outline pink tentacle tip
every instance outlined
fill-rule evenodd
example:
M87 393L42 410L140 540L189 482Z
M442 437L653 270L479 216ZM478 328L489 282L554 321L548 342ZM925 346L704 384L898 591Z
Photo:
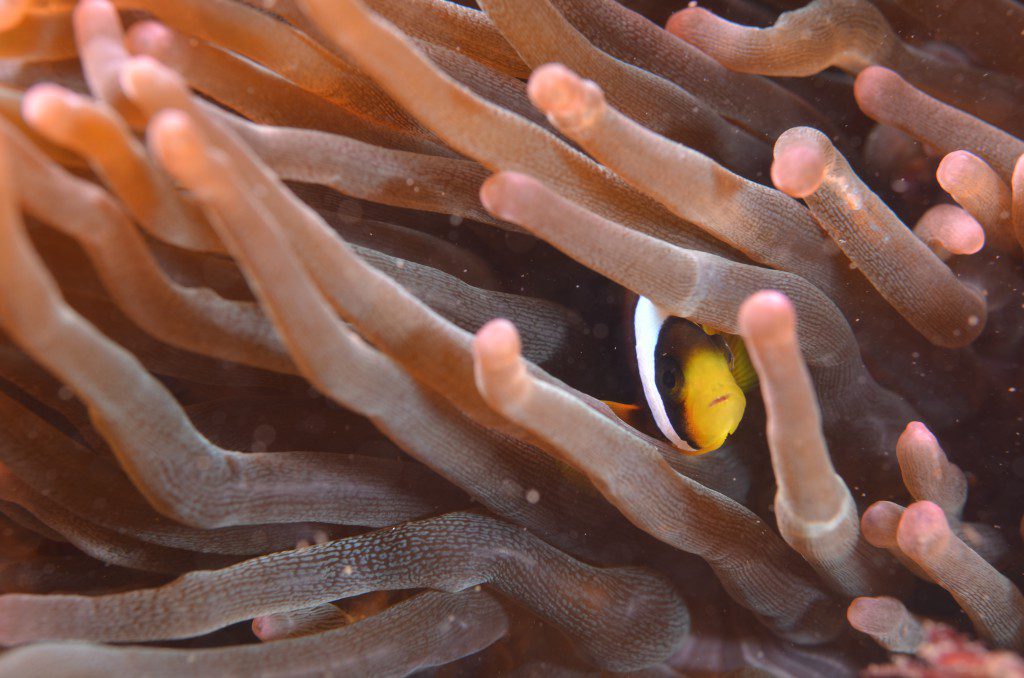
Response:
M546 113L563 114L574 110L582 103L580 99L580 91L582 87L582 79L567 67L558 63L550 63L541 66L534 70L529 79L527 87L527 92L530 99L537 107Z
M254 635L260 640L264 642L273 641L281 638L287 634L289 630L289 625L276 615L264 615L252 619L252 630Z
M95 10L102 8L105 10L110 10L117 11L116 7L111 0L78 0L76 6L76 10L80 9L82 11L91 10Z
M888 597L858 597L853 600L847 610L847 618L853 628L866 633L884 633L893 627L898 619L903 607L898 600Z
M898 74L891 70L880 66L869 66L861 71L856 77L854 85L854 96L862 111L871 116L872 112L878 110L878 106L887 104L886 98L892 96L891 88L904 84L903 80Z
M205 145L195 124L186 113L178 110L165 110L156 115L150 123L147 132L147 138L152 149L167 169L180 180L187 184L194 183L189 179L195 179L198 172L202 172L206 166L206 159Z
M488 212L496 218L512 222L518 222L519 207L525 202L525 192L533 189L537 183L535 179L516 172L499 172L486 179L480 188L480 197L481 203Z
M945 513L938 505L928 501L921 501L913 504L904 511L897 530L897 538L900 549L918 561L938 555L945 549L951 534Z
M22 22L27 15L30 5L30 0L0 0L0 32L12 29Z
M912 445L937 445L937 439L923 423L918 421L912 421L907 424L897 443L897 446Z
M551 63L539 67L532 73L527 86L527 93L532 103L543 112L558 126L575 128L584 127L592 123L603 107L604 101L603 93L595 83L581 78L573 71L561 64Z
M191 94L188 86L179 72L163 64L154 57L147 55L133 56L120 68L119 81L122 89L128 97L137 103L142 100L152 97L159 101L162 93L173 92L185 96Z
M936 170L936 177L940 185L946 188L960 184L973 176L973 169L984 161L967 151L961 150L956 150L945 155L940 162Z
M140 90L147 79L151 79L159 76L162 70L166 70L157 60L150 56L141 55L132 57L122 66L119 76L119 85L128 97L134 100L138 98Z
M958 255L967 255L976 253L982 249L985 243L985 233L980 223L964 210L954 205L940 204L928 209L915 226L914 231L925 243L936 243L950 253Z
M509 320L499 318L489 321L477 333L472 343L476 386L486 401L499 408L514 408L523 401L529 391L530 383L526 376L525 366L521 358L521 345L519 333Z
M158 55L169 49L173 42L173 34L171 30L157 21L146 20L132 25L126 36L126 44L129 52L135 55Z
M519 334L513 323L507 319L499 318L487 322L477 333L473 342L473 348L475 353L484 364L489 367L502 367L512 364L521 357L521 342Z
M880 501L874 503L866 509L861 518L861 531L865 539L872 545L879 548L891 548L897 546L895 537L902 511L901 507L891 502L885 501Z
M681 38L686 39L691 36L695 36L710 25L723 22L720 18L708 10L698 7L689 7L675 13L670 16L666 23L666 30L671 33Z
M98 32L106 33L112 29L119 32L121 27L118 11L114 4L108 0L79 0L73 11L73 19L77 31Z
M826 174L826 159L822 150L816 143L796 142L777 149L770 173L772 181L776 188L794 198L803 199L815 193L823 182Z
M22 117L31 125L38 128L49 128L64 121L70 104L70 92L56 84L48 83L43 83L34 86L27 90L22 100L21 111Z
M746 338L762 341L788 339L794 337L796 324L796 312L792 303L786 295L774 290L762 290L748 297L740 306L738 320L741 334Z

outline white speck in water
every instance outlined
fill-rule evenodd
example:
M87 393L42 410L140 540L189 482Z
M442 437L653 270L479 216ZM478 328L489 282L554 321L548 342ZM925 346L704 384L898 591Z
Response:
M342 570L343 574L346 575L350 575L353 573L353 569L351 565L345 565Z
M539 502L540 498L540 494L538 490L531 488L526 493L526 500L531 504L535 504Z

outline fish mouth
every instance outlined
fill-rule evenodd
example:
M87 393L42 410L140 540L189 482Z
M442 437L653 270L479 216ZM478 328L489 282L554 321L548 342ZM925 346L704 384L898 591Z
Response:
M726 401L731 397L731 394L726 394L716 398L709 403L709 407L712 407L716 405Z

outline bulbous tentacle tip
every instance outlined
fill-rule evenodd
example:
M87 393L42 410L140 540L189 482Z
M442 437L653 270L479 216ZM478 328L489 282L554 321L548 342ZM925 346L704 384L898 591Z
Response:
M293 632L293 624L289 623L287 615L277 614L271 614L255 617L252 621L252 630L254 635L262 642L269 642L286 638Z
M858 597L851 602L847 610L847 618L853 628L864 633L875 634L887 632L895 625L904 607L897 599L885 596L879 597Z
M500 318L489 321L477 333L472 343L475 380L478 390L487 402L500 411L510 412L526 399L530 391L530 381L521 353L521 342L519 332L511 321Z
M824 151L819 145L804 140L782 145L780 138L770 172L771 180L777 189L794 198L803 199L815 193L824 181L827 169L827 162Z
M1011 209L1010 222L1014 235L1021 247L1024 247L1024 154L1021 154L1015 161L1011 175L1010 185L1011 191Z
M58 129L62 122L66 122L75 95L61 86L51 83L42 83L33 86L26 91L22 100L21 113L24 120L30 125L37 129L53 130Z
M596 83L582 78L572 70L559 63L549 63L536 68L528 81L527 92L532 103L540 110L545 113L555 126L561 129L580 129L591 125L604 110L605 100L603 92Z
M509 215L505 214L503 202L504 194L504 183L506 179L504 172L500 172L487 178L481 186L479 193L480 202L487 212L496 218L501 219L508 220Z
M208 163L205 143L193 120L184 112L171 109L160 112L154 117L147 128L147 141L151 150L171 174L188 186L193 187L199 182L198 177L206 172Z
M121 24L117 8L108 0L80 0L75 5L72 16L76 35L117 34L121 32Z
M517 329L511 321L503 318L497 318L486 323L477 333L473 341L474 354L489 365L507 364L520 358L521 352L521 340Z
M1017 158L1012 175L1013 182L1015 186L1020 181L1024 180L1024 154L1023 154Z
M900 549L916 561L921 562L945 550L951 533L945 513L937 504L929 501L919 501L904 509L897 531L897 541Z
M30 7L30 0L0 0L0 32L6 31L14 28L20 24L25 18Z
M699 35L702 30L710 25L725 23L725 21L708 10L700 7L688 7L672 14L667 21L665 27L668 32L687 41L691 37Z
M790 338L794 336L796 324L796 311L790 299L783 293L773 290L762 290L748 297L740 306L738 317L741 336L757 340L777 340Z
M893 548L898 546L895 537L903 510L899 505L886 501L879 501L874 503L865 510L861 517L861 532L868 543L879 548Z
M251 627L254 635L259 639L264 640L267 634L267 623L268 617L264 616L260 617L255 617L252 621Z
M173 33L168 27L156 21L148 20L131 25L126 34L126 47L132 55L147 55L159 58L161 54L165 53L173 44Z
M578 93L582 86L582 80L574 71L559 63L549 63L536 68L530 76L527 86L527 93L532 103L546 113L554 113L561 114L574 109L578 102Z
M897 443L897 446L916 444L925 444L930 445L937 444L937 440L927 427L926 425L918 421L912 421L907 424Z
M498 172L484 181L480 189L480 201L484 208L495 218L515 223L519 223L520 208L526 200L526 194L534 189L538 183L534 178L515 172Z
M870 66L858 72L854 84L854 95L858 105L864 113L872 117L872 112L876 111L879 104L884 104L886 98L892 96L892 88L907 84L896 72L881 66Z
M937 254L943 258L953 255L968 255L978 253L985 246L985 232L980 223L966 211L956 205L940 204L932 207L919 219L913 230L920 239L930 245L934 249L939 248Z
M105 11L108 12L118 10L111 0L78 0L75 4L75 11L80 13Z
M906 427L898 439L896 447L898 457L903 465L911 464L911 459L926 459L932 464L938 464L946 460L936 438L924 424L913 420Z
M1024 153L1016 159L1011 176L1011 181L1010 183L1013 196L1013 208L1014 212L1013 217L1015 227L1019 228L1024 226L1019 223L1020 219L1019 211L1024 203Z
M160 63L156 58L148 55L141 55L130 58L122 67L119 74L119 85L127 97L137 104L143 99L146 93L152 90L169 87L185 88L184 82L177 72Z
M943 188L948 190L947 187L957 185L973 176L973 168L984 161L968 151L962 150L957 150L944 155L936 170L936 179Z

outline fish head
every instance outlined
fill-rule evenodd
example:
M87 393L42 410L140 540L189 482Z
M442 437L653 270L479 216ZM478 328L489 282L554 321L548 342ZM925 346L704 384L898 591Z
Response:
M733 354L724 336L706 331L702 326L689 320L668 315L641 296L636 311L637 358L645 397L654 420L662 434L685 454L701 454L718 449L737 428L745 412L746 398L733 373Z

